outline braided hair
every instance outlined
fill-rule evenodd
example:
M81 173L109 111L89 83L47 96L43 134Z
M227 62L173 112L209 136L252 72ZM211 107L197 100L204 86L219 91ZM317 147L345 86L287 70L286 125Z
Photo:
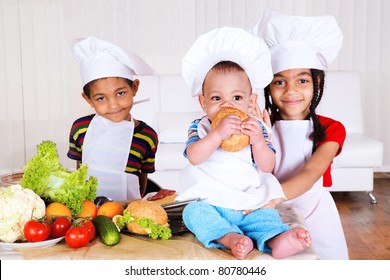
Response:
M313 146L312 153L314 153L317 147L317 144L322 141L326 139L325 130L322 124L321 124L315 111L318 105L322 98L323 94L325 79L325 73L323 70L311 69L311 73L313 81L313 97L310 104L308 116L306 118L307 120L311 118L313 122L314 130L310 136L313 141ZM272 124L281 119L278 108L274 103L273 104L269 84L264 90L265 98L265 106L266 110L270 113L271 119Z

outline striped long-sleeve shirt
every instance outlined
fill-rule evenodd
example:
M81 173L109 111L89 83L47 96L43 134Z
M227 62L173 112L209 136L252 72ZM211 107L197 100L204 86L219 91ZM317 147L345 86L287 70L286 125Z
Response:
M139 175L142 173L153 173L155 170L155 156L158 144L158 137L156 132L148 125L142 121L139 121L139 125L135 127L127 164L125 172ZM90 123L95 114L93 114L77 119L73 124L70 132L69 141L69 149L67 155L70 158L78 161L82 161L82 154L84 138L88 129Z

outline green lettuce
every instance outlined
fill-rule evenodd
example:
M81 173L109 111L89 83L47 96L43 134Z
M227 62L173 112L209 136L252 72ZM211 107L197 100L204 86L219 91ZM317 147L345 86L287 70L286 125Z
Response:
M97 186L98 182L96 177L90 176L87 180L88 164L81 165L80 168L74 171L67 171L60 163L56 145L53 141L47 140L37 145L37 154L29 160L23 168L24 174L20 181L21 186L32 190L43 199L46 203L57 202L63 203L70 209L73 216L78 216L81 212L83 207L82 202L88 199L92 201L96 198Z
M172 237L172 234L170 228L162 225L156 224L152 219L144 217L138 219L132 216L131 213L124 209L123 216L118 218L116 221L117 226L121 229L123 229L127 223L135 222L147 231L149 235L152 239L156 239L160 238L164 240L166 240Z

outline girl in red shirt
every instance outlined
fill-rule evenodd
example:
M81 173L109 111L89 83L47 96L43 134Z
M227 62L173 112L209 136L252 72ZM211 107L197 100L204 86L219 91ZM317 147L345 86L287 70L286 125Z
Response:
M253 115L261 117L272 126L273 131L272 142L277 152L276 166L273 172L280 182L287 199L286 203L299 209L303 215L311 235L313 248L321 259L348 259L348 252L345 237L337 208L334 201L327 188L323 188L332 184L330 169L333 158L341 152L346 134L344 126L339 122L316 114L315 110L321 99L323 92L325 80L325 75L324 71L336 56L342 44L342 34L334 18L330 16L316 17L304 17L285 15L272 10L267 10L253 30L257 34L264 39L270 49L274 78L270 84L265 90L265 111L260 113L259 108L253 108Z

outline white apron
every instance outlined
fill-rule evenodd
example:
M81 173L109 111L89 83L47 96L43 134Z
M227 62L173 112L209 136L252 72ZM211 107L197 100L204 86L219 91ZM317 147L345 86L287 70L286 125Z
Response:
M95 176L98 180L98 186L97 195L109 197L115 201L130 199L140 199L139 185L139 181L136 175L125 172L133 136L134 126L134 121L113 122L101 116L96 114L89 125L84 139L82 157L82 164L88 164L88 176Z
M348 259L348 253L345 238L340 219L335 203L328 190L322 186L322 176L313 186L310 190L298 197L287 201L283 203L293 206L299 209L302 214L309 229L312 240L313 247L321 259ZM306 162L311 156L313 142L308 138L313 129L312 121L304 120L290 120L288 121L277 121L273 127L273 137L272 141L276 151L277 157L275 169L274 173L280 182L284 182L299 172Z
M229 208L239 210L248 209L257 209L263 206L269 201L273 199L285 199L281 186L274 176L270 173L259 172L252 162L250 145L240 151L236 152L226 152L218 148L205 163L195 166L190 165L181 172L179 179L182 191L180 195L176 198L177 201L198 198L207 199L207 202L215 206ZM199 137L202 138L209 132L211 128L209 120L205 117L198 123L198 129Z

